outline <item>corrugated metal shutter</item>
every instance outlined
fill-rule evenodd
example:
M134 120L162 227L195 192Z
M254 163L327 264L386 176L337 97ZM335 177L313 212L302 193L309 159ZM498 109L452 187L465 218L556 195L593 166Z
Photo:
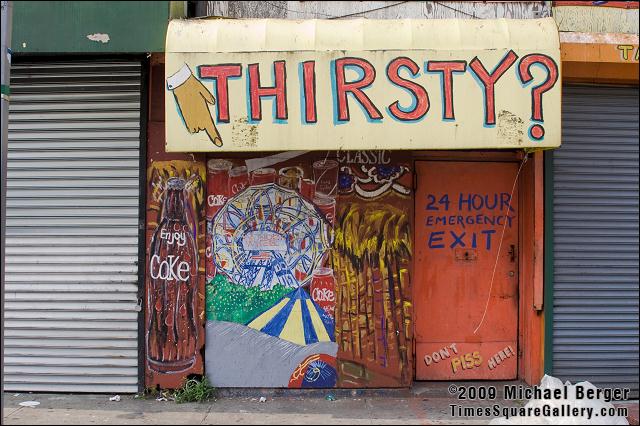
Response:
M5 389L13 391L134 392L138 391L138 244L141 62L62 62L15 63L12 67L8 154L6 251L6 272L4 318L5 353L4 358Z
M554 285L553 368L555 375L573 381L588 380L599 386L623 386L638 390L639 362L639 234L638 222L639 204L638 190L639 178L639 113L638 88L566 87L563 96L563 146L553 153L554 203Z

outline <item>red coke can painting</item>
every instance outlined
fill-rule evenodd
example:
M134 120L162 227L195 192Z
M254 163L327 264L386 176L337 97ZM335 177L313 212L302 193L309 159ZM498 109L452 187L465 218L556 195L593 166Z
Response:
M242 191L249 186L249 177L248 170L246 166L238 166L231 169L229 173L229 191L231 196L234 196Z
M207 195L206 214L207 220L211 220L222 207L229 196L229 189L230 171L233 165L230 161L222 159L212 159L207 162Z
M319 211L323 214L329 224L333 227L335 222L336 202L335 198L328 197L317 195L313 200L313 202L317 207Z
M334 318L334 314L336 301L335 292L335 280L332 269L324 267L321 267L316 269L313 275L310 287L310 293L312 300L326 312L332 318Z
M315 182L311 179L302 179L300 186L300 194L308 200L312 200L315 196Z
M276 182L277 174L275 168L259 168L261 169L254 170L251 174L251 185L256 185L267 184Z

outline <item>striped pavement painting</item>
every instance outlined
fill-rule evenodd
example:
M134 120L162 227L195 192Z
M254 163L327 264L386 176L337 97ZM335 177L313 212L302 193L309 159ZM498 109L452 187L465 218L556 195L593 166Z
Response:
M302 346L320 342L327 342L334 341L334 322L309 296L305 290L301 287L284 297L274 306L247 324L249 327L270 335Z

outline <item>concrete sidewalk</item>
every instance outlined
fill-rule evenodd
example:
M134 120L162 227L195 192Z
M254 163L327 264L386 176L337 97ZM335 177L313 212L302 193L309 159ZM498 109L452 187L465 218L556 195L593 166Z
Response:
M446 395L440 396L440 392L384 391L360 393L354 391L355 397L348 392L317 392L301 396L288 393L281 396L258 391L252 396L224 396L213 402L180 404L171 401L159 402L154 399L136 398L132 395L122 395L119 402L108 401L111 395L89 395L6 393L3 414L3 424L116 424L120 425L135 424L147 425L168 424L176 425L181 424L461 424L487 424L490 418L481 419L453 418L450 414L449 404L457 402ZM31 400L40 401L36 408L20 407L19 402ZM336 401L329 401L325 397L330 394L335 395ZM266 395L266 403L259 402L259 397Z
M327 391L304 393L270 391L243 392L235 395L227 393L214 402L178 404L172 401L159 402L152 398L136 398L132 395L122 395L119 402L109 401L110 395L90 395L5 393L5 403L3 409L3 424L88 424L123 425L134 424L145 425L169 424L173 425L192 424L486 424L494 417L474 418L452 416L450 404L466 407L489 407L496 403L502 406L523 406L526 401L505 401L500 398L494 401L460 401L448 395L446 387L432 385L428 387L403 390L383 390L359 392L340 391L336 392ZM18 406L20 402L32 400L41 402L36 408ZM637 402L628 405L635 411L637 420ZM328 394L335 395L335 402L325 399ZM266 403L258 402L261 396L266 396Z

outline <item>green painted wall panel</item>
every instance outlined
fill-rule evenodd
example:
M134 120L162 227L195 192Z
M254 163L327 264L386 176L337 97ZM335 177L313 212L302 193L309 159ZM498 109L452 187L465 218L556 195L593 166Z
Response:
M121 53L160 52L164 51L165 36L169 17L170 1L13 1L13 16L12 50L16 53ZM95 42L87 37L94 34ZM108 42L98 41L107 39L104 35L108 35Z

